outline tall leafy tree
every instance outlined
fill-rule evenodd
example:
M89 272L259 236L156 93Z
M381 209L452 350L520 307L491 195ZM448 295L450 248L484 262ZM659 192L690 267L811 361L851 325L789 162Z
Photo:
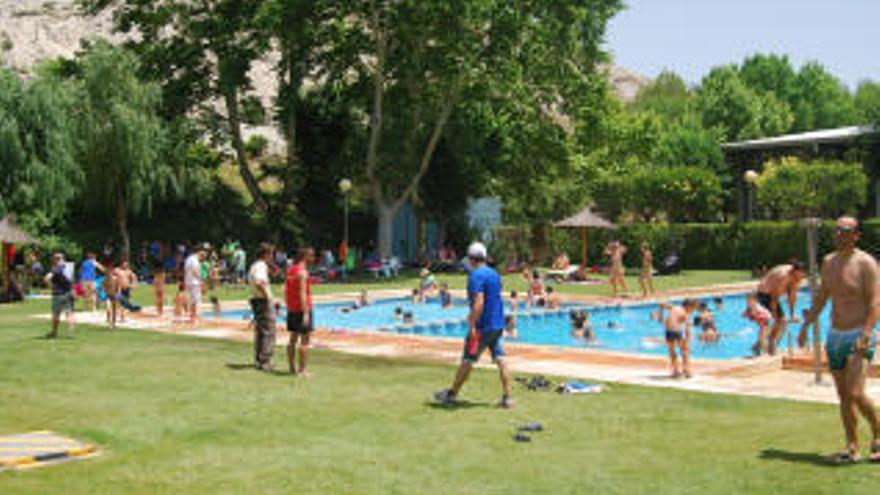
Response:
M165 147L166 133L158 113L161 96L160 88L155 84L141 82L138 77L138 65L134 55L100 40L80 59L82 102L81 113L78 120L78 132L81 149L79 159L85 169L86 183L84 199L102 211L112 210L112 219L120 238L122 255L126 257L130 254L130 240L128 220L131 213L150 209L155 200L175 191L174 171L162 158L162 151Z
M797 87L797 74L787 55L765 54L755 54L745 59L739 69L740 78L748 87L760 94L772 93L778 99L790 105L794 103Z
M860 124L872 123L876 125L880 125L880 83L872 81L863 81L858 86L854 96L854 104L859 115L858 120Z
M56 77L49 70L40 70L37 78L26 82L10 71L0 68L0 216L10 213L18 213L21 223L35 231L42 231L56 224L63 218L72 199L78 194L82 181L82 171L76 157L75 120L74 112L78 103L73 85Z
M639 111L652 111L668 122L675 122L684 119L691 109L693 96L682 78L676 73L669 71L662 71L652 83L641 89L631 105L632 109Z
M771 92L760 94L754 91L742 81L735 66L714 67L702 81L697 93L697 107L705 126L718 128L725 140L748 139L783 134L789 130L793 119L791 111L786 103L781 101Z
M351 2L352 13L343 17L346 31L335 46L336 73L345 76L352 87L362 88L360 109L368 118L369 135L365 157L365 173L378 218L378 245L380 253L386 255L391 251L392 221L398 209L414 194L427 171L451 115L463 100L486 94L481 88L490 88L494 99L501 100L514 99L534 108L564 107L567 85L592 74L600 57L599 46L608 18L621 7L618 0L594 0L579 3L454 0L403 1L363 0Z
M239 173L257 209L265 213L269 207L248 160L241 129L243 120L241 102L251 87L250 71L254 62L267 52L270 38L259 23L263 0L163 0L159 2L146 2L142 0L79 0L89 13L113 10L116 31L132 35L128 44L142 59L141 73L162 84L165 104L162 108L164 117L171 119L199 111L204 116L214 112L213 102L222 102L225 112L221 117L225 130L234 151Z
M838 127L857 123L857 114L852 97L846 87L820 64L814 62L803 65L797 75L796 92L792 108L794 112L793 131L805 131Z

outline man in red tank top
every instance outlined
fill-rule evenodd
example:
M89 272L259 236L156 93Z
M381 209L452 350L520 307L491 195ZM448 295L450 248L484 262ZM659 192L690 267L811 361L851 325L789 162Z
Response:
M310 342L310 334L314 328L313 323L311 289L309 278L308 266L314 261L315 256L313 248L299 248L296 254L295 263L287 270L286 277L287 327L289 334L289 344L287 350L289 367L291 374L309 375L306 370L307 354ZM299 344L299 369L295 365L297 350Z

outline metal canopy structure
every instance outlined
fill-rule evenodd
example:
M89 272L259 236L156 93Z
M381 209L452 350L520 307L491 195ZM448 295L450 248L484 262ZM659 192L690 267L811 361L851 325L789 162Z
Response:
M572 216L554 223L553 226L557 228L577 228L581 229L582 250L581 265L584 270L587 268L587 228L617 229L616 225L595 212L594 213L589 206L578 213Z
M875 164L880 162L880 128L870 125L861 125L819 130L793 134L735 142L723 143L721 146L734 177L737 191L737 209L739 218L747 221L751 219L750 193L749 186L742 177L747 170L762 171L765 161L786 156L797 156L807 161L819 157L835 160L845 160L848 152L854 149L862 149L866 168L872 170L878 169ZM880 216L880 176L874 171L869 178L871 189L868 204L872 206L866 214Z
M872 126L850 126L845 127L778 136L737 142L724 143L720 146L726 150L766 150L790 147L813 146L825 144L846 144L860 138L877 132Z

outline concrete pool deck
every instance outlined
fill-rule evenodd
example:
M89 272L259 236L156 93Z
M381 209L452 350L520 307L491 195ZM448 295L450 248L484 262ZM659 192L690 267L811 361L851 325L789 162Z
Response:
M669 377L668 360L665 356L637 355L591 349L578 349L522 344L507 340L508 362L512 371L629 384L696 391L826 403L838 403L830 375L823 373L823 383L816 385L811 372L783 370L783 356L726 360L693 360L691 366L694 377L690 379L673 379ZM362 330L354 331L317 329L313 335L313 347L360 355L456 364L460 358L461 339L394 334ZM170 318L158 318L152 308L145 308L144 312L133 316L119 327L199 337L251 342L253 338L246 322L215 318L205 318L198 328ZM753 289L756 283L749 283L667 292L658 297L645 300L628 298L611 300L603 297L564 295L561 299L566 302L631 305L649 303L689 296L740 292ZM104 312L96 313L76 313L78 323L106 326ZM346 293L329 296L315 296L315 302L333 302L353 300L357 293ZM407 297L407 291L371 291L371 298ZM868 385L869 394L880 397L880 379L870 378ZM224 302L224 310L246 308L245 301ZM287 333L279 327L277 346L287 346ZM484 358L479 367L493 367L488 358ZM282 349L277 349L275 361L284 359ZM807 360L806 355L800 353L798 359Z

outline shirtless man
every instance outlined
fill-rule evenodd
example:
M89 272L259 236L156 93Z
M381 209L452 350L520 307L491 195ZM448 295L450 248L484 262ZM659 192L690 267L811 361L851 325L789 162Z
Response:
M691 320L690 315L698 308L698 302L693 299L685 299L681 306L672 305L665 303L661 304L658 320L663 321L663 310L668 308L669 312L665 322L665 338L668 348L673 378L679 378L683 375L686 379L691 377L689 366L689 348ZM679 368L676 350L676 344L680 352L683 369Z
M783 328L786 322L785 314L780 303L780 299L783 294L787 295L792 322L800 322L794 311L797 299L797 292L805 274L803 265L795 260L790 263L779 265L768 271L763 277L757 289L758 302L763 306L768 309L773 317L773 324L770 331L769 337L760 333L755 347L764 351L766 339L766 350L773 356Z
M131 269L128 261L124 259L115 270L115 275L118 285L119 294L118 301L123 310L119 315L121 321L125 321L126 311L138 312L141 308L131 302L131 291L137 283L137 277Z
M830 297L832 302L831 327L825 345L829 366L840 401L840 412L847 443L844 451L836 455L836 460L843 462L857 462L860 458L857 433L857 409L868 422L872 432L870 461L880 462L880 425L874 405L865 392L865 380L876 345L874 327L880 315L880 293L877 286L880 279L876 260L869 254L855 247L860 236L859 225L855 218L844 216L837 220L835 228L835 252L826 256L823 262L819 292L812 308L804 314L806 322L814 322ZM806 324L797 338L802 347L806 339Z
M618 297L619 286L626 292L628 290L625 279L625 270L623 264L623 257L627 251L626 247L616 240L608 244L603 253L611 259L611 265L609 281L612 287L612 297Z
M643 298L647 298L649 294L655 294L655 289L653 283L653 255L647 242L642 242L641 247L642 263L639 281L643 294Z

